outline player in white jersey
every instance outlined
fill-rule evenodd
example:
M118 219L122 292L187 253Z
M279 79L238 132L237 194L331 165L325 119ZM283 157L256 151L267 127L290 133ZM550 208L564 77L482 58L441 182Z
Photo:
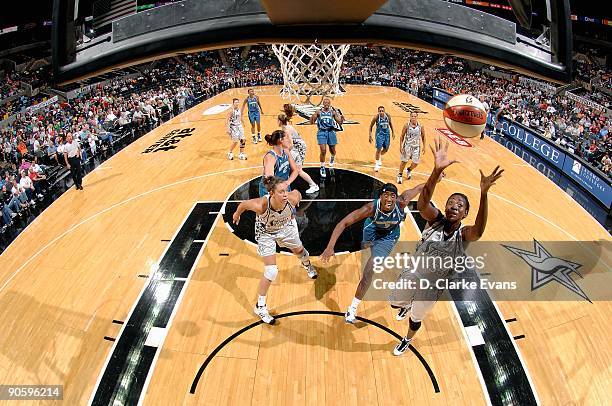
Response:
M276 245L290 249L300 260L309 278L314 279L318 276L316 270L312 267L308 251L304 248L300 239L297 224L295 218L295 207L301 202L301 195L299 191L295 190L288 192L288 184L278 177L271 176L264 178L264 185L269 193L263 197L241 202L233 216L233 223L238 224L242 213L248 210L256 212L255 233L255 238L258 244L257 249L258 254L263 257L264 267L264 274L260 281L258 289L258 299L254 311L266 324L275 324L275 318L270 315L266 305L266 297L269 287L276 278L278 273L275 256L276 252Z
M310 194L316 193L320 188L302 168L305 160L307 145L306 144L297 131L290 123L291 119L295 113L295 108L290 104L284 104L283 109L284 113L278 114L278 124L285 133L291 147L290 146L291 155L297 166L299 176L307 182L309 186L305 193Z
M239 108L239 100L234 97L232 107L227 115L226 124L226 130L232 142L228 154L228 159L233 160L234 156L233 151L237 144L240 143L240 150L239 159L244 160L248 159L244 151L246 143L241 112Z
M403 270L400 275L400 281L414 280L418 288L424 278L433 287L437 286L436 281L449 278L457 272L451 264L459 257L464 256L467 243L479 240L485 231L488 209L488 191L503 174L498 165L489 176L485 176L481 170L480 190L480 202L474 226L463 226L462 221L468 214L470 205L467 197L461 193L453 193L447 200L443 213L431 204L431 198L440 175L445 168L458 161L447 159L448 142L441 144L439 137L435 141L434 161L435 167L419 196L417 207L421 215L427 222L420 241L416 246L414 257L424 257L426 265ZM426 315L436 303L444 289L406 289L398 288L389 295L392 307L399 308L397 319L402 320L410 313L408 333L394 349L394 355L400 355L405 352ZM409 286L405 283L400 283L395 286Z
M409 161L412 160L411 166L407 169L407 178L411 179L411 171L414 170L420 161L420 157L425 151L426 140L425 139L425 129L418 123L418 113L412 111L409 122L404 125L400 139L400 159L401 161L397 178L397 183L402 184L403 171Z

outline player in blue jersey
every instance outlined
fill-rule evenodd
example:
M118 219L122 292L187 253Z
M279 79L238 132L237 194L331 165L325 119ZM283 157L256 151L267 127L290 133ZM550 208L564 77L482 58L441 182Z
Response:
M259 194L261 198L268 193L263 183L263 179L270 176L275 176L287 182L288 191L292 190L289 185L297 178L299 171L290 152L290 139L283 130L277 130L265 136L266 142L273 148L265 154L263 161L263 175L259 185Z
M335 160L337 139L335 123L341 125L344 121L344 117L335 109L331 105L331 100L328 96L323 99L323 107L312 115L310 119L311 124L316 124L318 128L317 135L317 141L320 148L320 174L321 178L326 178L325 159L327 146L329 146L330 154L330 160L329 164L330 168L333 168Z
M371 122L369 130L369 142L373 143L372 130L376 123L375 147L376 145L375 163L375 167L374 169L377 173L382 165L382 157L389 149L391 138L395 138L394 130L390 116L385 112L385 108L382 106L378 106L378 114L374 116Z
M254 144L262 141L261 136L261 127L260 122L261 118L261 114L264 114L258 96L255 95L254 89L249 89L247 98L244 100L241 111L242 115L244 112L245 106L248 107L248 116L251 126L252 140ZM255 127L257 127L257 137L255 131Z
M425 184L421 184L412 189L406 190L399 197L397 187L390 182L382 186L380 197L350 213L335 227L328 244L321 256L323 262L327 262L334 254L334 246L345 229L355 223L365 219L362 244L364 248L371 248L371 255L365 266L353 300L345 315L345 321L351 324L355 322L358 305L362 300L371 283L373 272L373 261L375 257L388 257L400 237L400 225L406 216L404 209L410 201L420 193Z

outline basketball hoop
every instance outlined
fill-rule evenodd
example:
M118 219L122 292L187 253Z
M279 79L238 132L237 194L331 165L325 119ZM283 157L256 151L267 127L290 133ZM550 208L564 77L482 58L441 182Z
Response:
M273 44L272 48L280 63L284 81L284 85L281 91L281 96L285 99L296 99L303 103L309 103L315 105L312 100L313 96L322 96L316 105L320 105L324 96L333 96L342 94L339 84L339 79L342 61L350 46L345 44Z

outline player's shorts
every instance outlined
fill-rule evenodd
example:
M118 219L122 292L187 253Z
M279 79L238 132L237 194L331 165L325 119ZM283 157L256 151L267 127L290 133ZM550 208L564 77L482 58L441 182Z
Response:
M400 274L398 281L403 283L396 284L397 288L390 293L389 299L389 303L393 306L397 307L410 308L410 316L413 321L417 322L422 321L437 302L444 290L434 288L435 281L430 281L430 289L424 287L421 289L420 280L423 279L418 273L414 273L405 268ZM410 280L414 289L408 288Z
M411 160L412 160L413 163L419 163L420 159L420 146L405 146L404 151L400 151L400 160L403 162L407 162Z
M337 142L336 131L332 130L327 131L323 130L319 130L317 133L317 141L318 145L326 145L333 146L337 145Z
M263 176L259 183L259 196L262 197L269 193L268 192L263 183ZM287 190L289 192L292 190L290 185L288 185Z
M293 219L282 229L275 233L268 233L264 232L257 236L256 235L257 244L257 251L259 255L263 257L275 255L276 251L276 244L289 249L293 249L301 247L302 243L299 236L298 227L295 219Z
M256 111L249 111L248 113L248 117L251 124L256 123L260 123L260 111L258 110Z
M230 126L230 137L233 142L238 142L242 139L246 139L245 138L244 130L242 126Z
M390 132L377 132L376 135L375 139L376 145L376 149L388 149L390 145Z
M297 165L302 166L305 160L306 152L306 145L304 141L300 139L295 139L294 137L293 142L293 147L291 150L291 155Z
M400 236L399 227L396 227L385 234L381 234L381 231L377 230L372 223L368 223L366 219L366 223L363 229L362 240L362 248L370 248L372 257L374 258L379 257L386 257L390 255Z

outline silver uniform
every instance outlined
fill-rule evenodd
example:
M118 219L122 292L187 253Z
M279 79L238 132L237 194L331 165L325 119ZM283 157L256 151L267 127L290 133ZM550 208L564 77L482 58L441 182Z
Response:
M301 137L297 131L293 126L288 125L287 128L291 134L293 146L292 144L291 155L297 165L302 166L305 160L306 152L306 144Z
M270 201L270 196L266 194L267 204L267 210L262 214L256 215L255 228L255 238L258 244L257 252L262 257L274 255L276 251L276 244L291 249L301 247L302 243L299 237L298 227L295 218L295 209L288 201L281 211L277 211L271 208Z
M408 123L406 134L403 141L402 149L400 152L400 158L402 162L407 162L411 159L413 163L419 163L420 159L420 149L421 127L418 123L414 128Z
M245 139L244 130L241 119L241 114L240 109L233 109L230 117L229 124L230 137L233 142L237 142L242 139Z
M444 267L449 264L447 258L455 259L466 255L465 248L467 244L462 237L462 225L449 236L445 236L444 227L446 221L442 218L423 231L421 241L417 243L414 256L425 261L415 269L404 269L400 274L398 281L414 281L417 288L413 290L405 289L397 289L392 292L389 299L392 305L411 308L411 319L416 322L423 320L428 312L435 304L445 290L436 288L436 280L450 280L456 273L453 267ZM423 278L429 282L430 289L420 289Z

